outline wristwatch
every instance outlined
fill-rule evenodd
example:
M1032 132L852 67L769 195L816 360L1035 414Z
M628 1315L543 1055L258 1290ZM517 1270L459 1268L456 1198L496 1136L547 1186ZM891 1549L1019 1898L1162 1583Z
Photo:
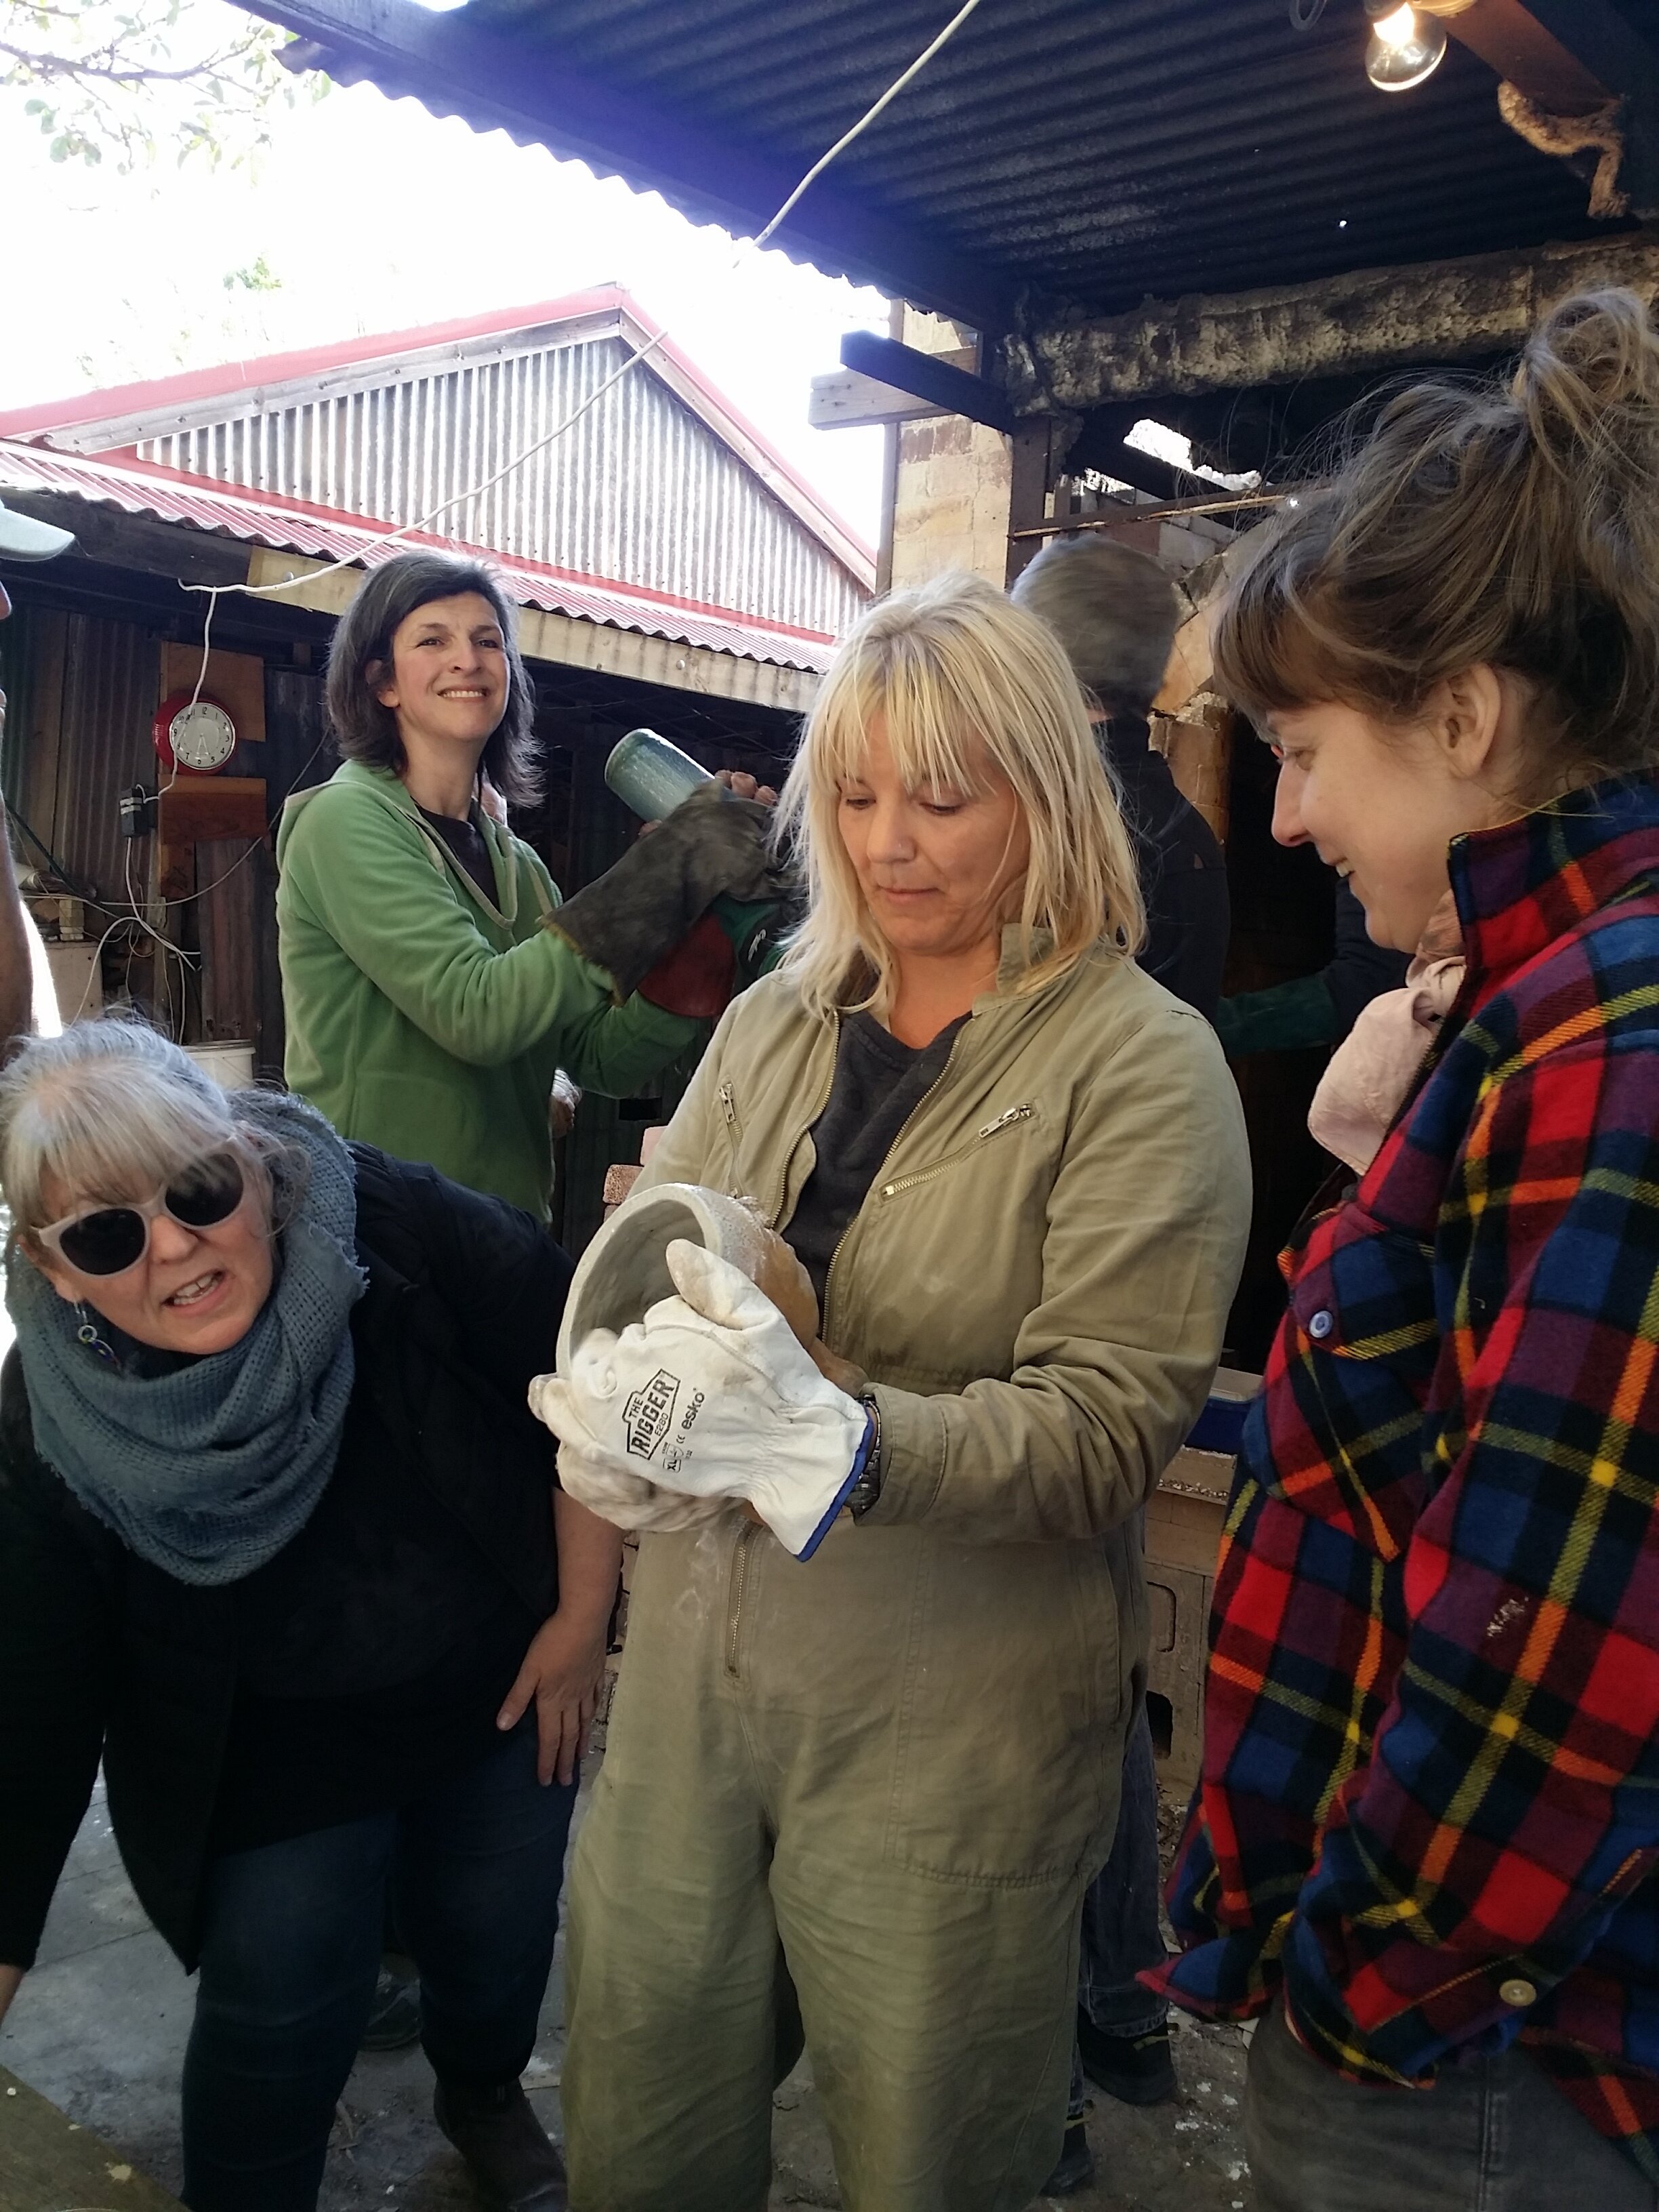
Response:
M880 1408L873 1389L866 1389L859 1394L859 1401L865 1407L872 1425L864 1468L848 1495L847 1503L854 1520L860 1519L873 1506L880 1494L884 1473L882 1462L883 1434Z

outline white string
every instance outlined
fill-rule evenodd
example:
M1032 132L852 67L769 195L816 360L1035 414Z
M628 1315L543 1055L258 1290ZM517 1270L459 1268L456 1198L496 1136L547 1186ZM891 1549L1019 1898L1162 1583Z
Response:
M586 398L551 430L514 455L487 478L448 497L418 519L376 540L377 547L393 544L424 530L454 507L481 497L560 439L592 409L629 372L655 352L667 339L663 328L620 364ZM981 0L966 0L956 15L847 132L811 166L752 241L755 250L763 247L815 181L868 128L939 52L981 4ZM298 577L258 586L240 583L221 585L181 584L183 591L208 596L209 608L204 638L220 596L233 593L252 596L274 595L357 565L363 556L353 553ZM192 702L199 698L207 665L206 650ZM735 271L744 248L740 241L730 266Z
M453 507L480 498L562 437L633 369L659 349L668 336L665 327L631 354L553 429L518 453L487 478L447 498L422 517L376 540L377 548L393 545L424 531ZM855 142L943 49L980 5L981 0L965 0L956 14L849 129L807 171L751 242L755 251L763 248L812 185L848 147ZM208 585L179 582L184 592L206 595L202 659L190 704L200 701L208 674L212 623L220 598L229 593L253 597L276 595L357 565L364 556L354 553L277 583ZM163 911L191 903L222 884L251 858L259 841L252 841L244 854L210 885L178 899L160 901ZM185 957L137 914L136 900L131 902L141 927L183 961ZM158 787L158 798L178 780L176 757L167 783ZM739 241L729 268L735 272L745 248Z
M939 52L977 8L980 0L964 0L964 4L944 28L847 133L809 170L754 241L757 247L763 247L815 180L884 110Z

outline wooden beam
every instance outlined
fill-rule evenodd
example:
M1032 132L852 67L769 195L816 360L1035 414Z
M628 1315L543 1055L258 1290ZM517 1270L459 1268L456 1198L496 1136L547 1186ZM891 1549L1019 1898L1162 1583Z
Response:
M1649 221L1659 216L1659 45L1608 0L1525 0L1526 12L1592 76L1623 101L1620 126L1625 144L1617 181L1633 213Z
M1525 11L1591 76L1614 94L1652 96L1659 93L1659 46L1609 0L1524 0Z
M1011 586L1037 550L1018 542L1044 523L1050 486L1054 424L1048 418L1037 417L1021 423L1012 437L1009 520L1009 548L1005 581Z
M1002 391L988 381L936 356L867 331L849 331L841 340L841 354L843 365L928 403L927 412L958 415L995 429L1011 432L1015 420Z
M526 659L596 671L706 696L735 700L793 713L805 713L816 695L818 678L811 672L682 643L534 608L519 610L519 643ZM364 580L364 571L352 567L319 574L325 565L298 555L255 548L247 580L253 584L288 583L280 602L337 616L351 604Z
M811 379L808 412L808 426L821 429L869 426L927 418L942 411L935 405L867 374L844 368Z
M1475 0L1460 13L1443 19L1447 32L1528 98L1557 115L1583 115L1601 108L1613 94L1538 21L1538 13L1518 0Z
M1519 345L1545 308L1584 286L1626 285L1651 300L1659 291L1659 236L1637 233L1530 251L1352 272L1309 283L1146 304L1122 314L1042 325L1004 344L1005 374L1010 399L1021 416L1083 411L1111 401L1236 391L1345 374L1384 374L1395 368L1479 359Z

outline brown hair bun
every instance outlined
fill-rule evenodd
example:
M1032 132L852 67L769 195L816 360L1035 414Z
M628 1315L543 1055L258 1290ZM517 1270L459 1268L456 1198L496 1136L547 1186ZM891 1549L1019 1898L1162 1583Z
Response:
M1659 759L1659 337L1646 305L1631 291L1607 290L1573 295L1543 317L1506 380L1420 382L1390 398L1328 482L1289 504L1229 593L1218 623L1214 663L1220 683L1254 716L1322 701L1340 701L1385 721L1409 723L1439 684L1481 662L1516 672L1534 688L1531 775L1541 789L1652 768Z

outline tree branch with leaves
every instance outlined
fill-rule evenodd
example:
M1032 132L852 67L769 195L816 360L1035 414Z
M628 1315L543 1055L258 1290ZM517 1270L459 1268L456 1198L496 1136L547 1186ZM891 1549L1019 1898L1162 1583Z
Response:
M269 141L271 111L325 90L325 78L295 79L276 58L284 33L213 0L0 0L0 85L25 91L24 108L50 139L52 159L95 166L112 155L119 167L131 170L170 148L179 158L241 159Z

